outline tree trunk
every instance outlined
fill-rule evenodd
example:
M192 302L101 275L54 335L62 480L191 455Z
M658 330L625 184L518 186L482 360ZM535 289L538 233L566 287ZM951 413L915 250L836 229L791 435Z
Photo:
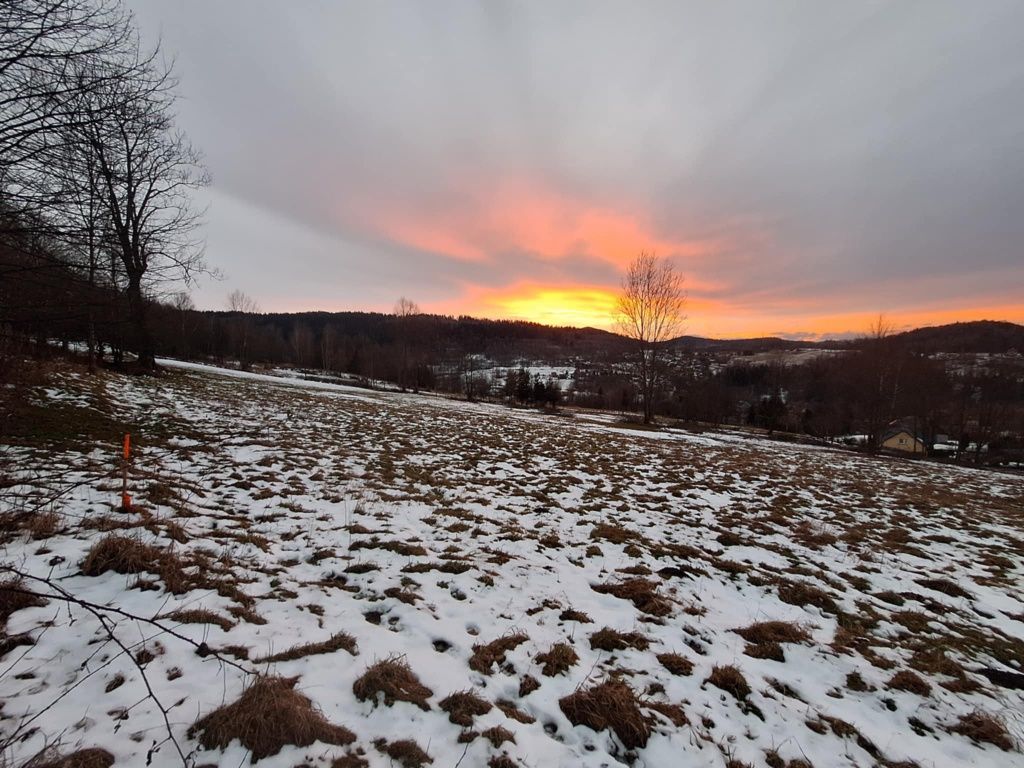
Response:
M148 323L145 300L142 294L140 277L130 276L127 290L130 317L134 326L137 337L137 350L138 364L141 369L147 371L154 371L156 367L154 343Z

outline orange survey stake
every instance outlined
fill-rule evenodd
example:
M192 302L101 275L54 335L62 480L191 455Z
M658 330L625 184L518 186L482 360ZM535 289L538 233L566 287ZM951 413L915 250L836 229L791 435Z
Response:
M125 433L123 441L122 489L121 500L121 507L123 511L129 511L131 508L131 498L127 491L128 464L130 457L130 433Z

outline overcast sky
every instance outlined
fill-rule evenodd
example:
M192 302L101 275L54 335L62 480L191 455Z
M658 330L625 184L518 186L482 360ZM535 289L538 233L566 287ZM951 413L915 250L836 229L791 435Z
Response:
M240 287L268 310L389 309L402 294L431 311L597 324L605 321L624 263L643 248L674 259L689 283L689 331L705 335L810 335L860 331L881 311L899 326L983 318L1024 321L1024 2L612 2L259 2L255 0L128 0L149 43L161 37L181 79L180 124L205 154L214 182L208 191L207 258L226 280L204 280L194 295L201 307L221 308L229 291Z

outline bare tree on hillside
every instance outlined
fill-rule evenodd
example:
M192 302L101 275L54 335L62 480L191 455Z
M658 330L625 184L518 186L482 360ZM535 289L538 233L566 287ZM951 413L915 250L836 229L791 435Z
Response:
M240 366L244 371L250 367L249 352L249 340L252 333L252 316L260 312L260 307L257 300L237 289L230 293L227 299L228 310L237 314L233 328L236 344L236 353L238 357Z
M660 374L660 351L664 343L678 335L685 319L685 298L682 276L671 262L658 257L653 253L641 252L628 266L616 307L616 320L621 333L636 343L635 373L642 399L644 424L654 420L654 405Z
M416 378L410 375L410 353L413 342L414 318L421 313L419 306L413 301L403 296L396 302L393 313L396 318L398 326L399 342L401 358L400 363L399 379L398 383L403 390L409 386L410 378ZM416 388L414 380L413 385Z

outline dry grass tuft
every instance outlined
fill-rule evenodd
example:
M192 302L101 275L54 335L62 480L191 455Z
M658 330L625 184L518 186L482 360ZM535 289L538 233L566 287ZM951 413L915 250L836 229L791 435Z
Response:
M473 645L473 653L469 661L470 668L487 676L492 673L493 664L503 665L506 660L506 654L529 640L528 636L522 633L515 633L497 639L487 644Z
M80 750L61 756L52 749L47 749L23 764L22 768L109 768L114 765L115 758L108 750L93 747Z
M110 571L122 574L151 573L160 577L168 591L178 595L193 587L193 581L184 573L184 563L172 552L163 550L134 538L120 535L108 535L92 546L81 565L82 573L88 576L98 576Z
M495 726L486 730L482 731L480 735L490 741L492 745L496 748L500 747L503 743L508 742L515 743L515 738L513 733L507 729L499 726Z
M1003 721L994 715L980 710L976 710L959 718L958 723L947 730L963 735L978 743L990 743L1005 751L1010 751L1014 749L1014 743Z
M536 722L536 718L518 708L512 701L502 699L496 702L497 708L508 718L524 724L531 724Z
M578 611L571 609L566 609L561 612L559 616L559 621L569 621L583 623L592 623L592 619L584 612Z
M251 754L251 763L278 753L288 744L303 747L318 741L328 744L347 745L355 740L354 734L346 728L329 723L308 698L294 689L299 678L258 677L234 703L220 707L197 721L189 730L189 737L197 737L200 743L205 749L226 748L236 738Z
M212 611L205 609L186 609L173 612L157 617L161 619L168 619L183 624L213 624L226 631L230 630L234 625L230 620Z
M640 612L654 616L666 616L672 612L672 602L657 593L659 583L641 578L633 578L619 582L591 585L592 589L601 594L609 594L620 599L629 600Z
M358 700L377 702L378 694L382 694L384 702L387 706L392 706L397 700L411 703L425 711L430 709L427 699L434 693L423 684L402 657L390 657L371 666L353 683L353 692Z
M736 667L732 665L715 666L706 681L728 693L738 700L745 700L751 690L742 672Z
M542 674L550 677L565 673L578 662L579 658L572 646L564 643L556 643L545 653L538 654L535 660L543 665Z
M919 579L915 582L922 586L955 598L969 598L973 596L957 584L947 579Z
M798 624L790 622L773 621L755 623L747 627L732 630L746 641L755 645L765 643L802 643L810 640L810 636L806 630Z
M31 592L20 579L11 579L0 583L0 629L4 628L11 615L17 611L27 608L43 606L47 603L45 599Z
M590 645L592 649L612 652L632 648L643 651L649 647L649 640L640 633L634 632L621 633L609 627L605 627L590 636Z
M341 632L332 635L328 640L296 646L286 651L272 654L256 660L259 663L270 663L295 660L310 656L331 653L341 650L346 651L353 656L357 655L357 644L355 639L347 633Z
M644 714L632 689L621 680L612 679L587 689L581 689L559 700L561 710L573 725L582 725L597 731L611 729L627 749L643 748L646 744L652 732L650 717Z
M890 689L905 691L924 697L929 696L931 689L931 685L913 671L908 670L904 670L896 673L888 682L886 686Z
M434 759L413 740L406 739L389 742L383 739L378 739L373 742L376 748L404 768L418 768L423 765L432 763Z
M518 693L521 698L526 696L540 688L540 684L532 675L526 675L521 679Z
M835 613L838 609L834 600L827 592L816 586L803 582L784 582L779 584L778 589L779 598L786 603L802 607L807 605L811 605L827 612Z
M442 710L448 713L450 722L465 727L471 726L474 717L484 715L492 709L492 704L470 689L453 693L441 701L439 705Z
M693 664L688 658L676 653L662 653L657 655L657 659L671 674L679 676L688 676L692 674Z

